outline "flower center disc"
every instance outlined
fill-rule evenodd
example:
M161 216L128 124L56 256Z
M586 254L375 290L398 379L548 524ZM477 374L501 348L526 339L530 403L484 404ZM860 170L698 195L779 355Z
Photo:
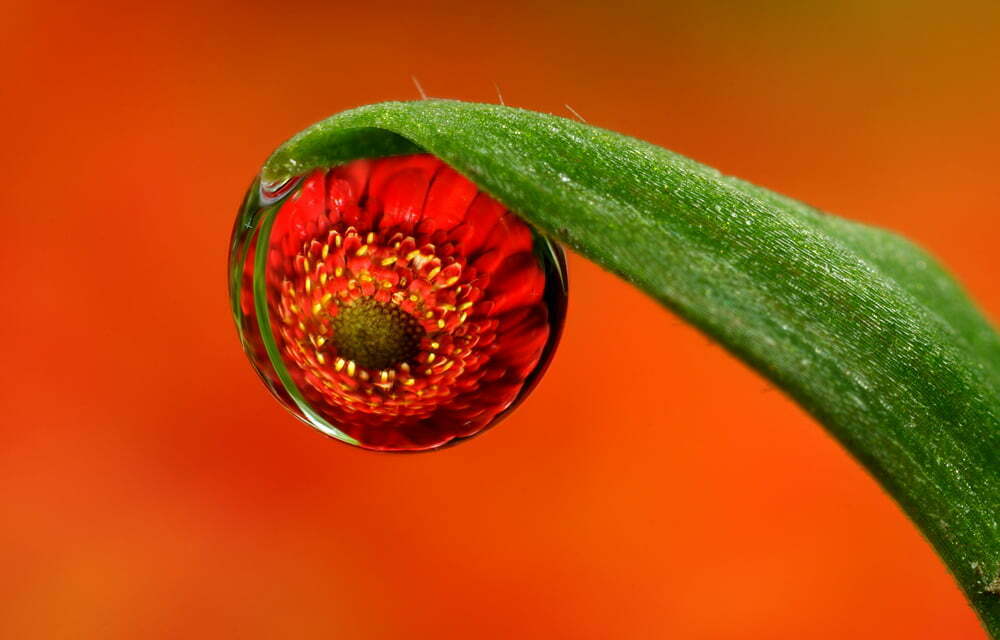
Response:
M382 303L370 298L362 298L341 308L339 314L334 318L332 341L340 356L366 369L389 369L416 356L419 352L421 339L426 333L413 316L391 303Z

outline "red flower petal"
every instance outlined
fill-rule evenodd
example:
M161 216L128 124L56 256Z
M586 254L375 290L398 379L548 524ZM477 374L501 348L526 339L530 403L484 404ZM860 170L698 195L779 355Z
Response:
M507 257L494 273L486 290L487 296L495 303L490 313L495 315L526 304L536 304L542 296L545 286L545 273L538 268L537 259L532 253L525 251Z
M426 219L434 221L436 229L451 230L462 221L473 200L480 193L475 185L449 167L445 166L435 176L434 183L428 194L424 211Z

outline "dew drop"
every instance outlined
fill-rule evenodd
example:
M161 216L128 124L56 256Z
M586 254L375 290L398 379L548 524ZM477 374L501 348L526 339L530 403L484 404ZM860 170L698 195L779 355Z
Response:
M252 184L233 231L229 266L231 303L244 350L269 391L295 416L330 436L357 446L382 451L410 451L436 449L480 433L510 413L529 394L549 364L558 343L564 321L567 295L564 251L432 155L422 154L352 162L274 183Z

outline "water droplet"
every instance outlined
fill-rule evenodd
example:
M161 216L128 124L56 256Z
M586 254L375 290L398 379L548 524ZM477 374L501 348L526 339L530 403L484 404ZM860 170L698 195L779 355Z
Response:
M567 296L565 259L562 250L438 159L424 154L353 162L273 184L253 184L234 228L230 254L230 296L241 339L253 366L275 397L298 418L338 439L365 448L388 451L433 449L480 433L513 410L533 388L551 360L562 330Z

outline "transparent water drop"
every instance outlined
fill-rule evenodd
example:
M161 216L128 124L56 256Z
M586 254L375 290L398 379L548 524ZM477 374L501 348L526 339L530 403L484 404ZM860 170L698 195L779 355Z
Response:
M513 410L534 387L550 361L558 343L565 315L567 293L565 259L562 250L437 158L422 154L352 162L273 184L252 184L234 226L229 266L231 304L243 347L268 389L295 416L327 434L354 445L382 451L411 451L437 448L480 433Z

